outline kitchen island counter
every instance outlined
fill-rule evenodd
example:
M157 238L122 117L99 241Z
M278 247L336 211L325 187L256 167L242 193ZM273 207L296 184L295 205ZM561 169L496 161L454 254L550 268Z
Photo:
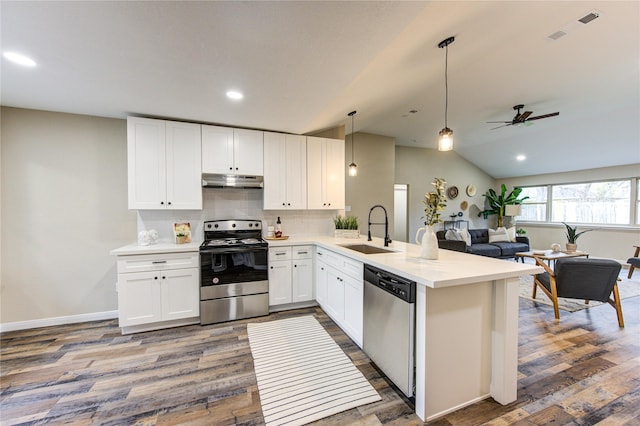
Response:
M420 246L393 241L388 248L390 253L364 254L342 246L350 244L364 244L383 248L383 239L377 238L367 242L364 236L358 239L335 238L328 236L291 236L288 240L270 241L272 246L295 245L315 245L406 278L416 281L415 328L415 412L423 421L429 421L489 397L504 405L517 400L518 322L518 302L520 277L542 272L542 268L533 265L440 249L438 261L419 258ZM395 324L378 324L379 327L392 328Z
M481 280L490 280L510 278L539 273L543 272L542 268L534 265L524 264L442 249L439 249L439 260L433 260L419 258L420 247L416 244L400 242L392 242L388 247L384 247L382 239L374 237L372 241L368 241L363 235L360 239L350 238L338 238L316 235L312 236L292 236L286 240L269 240L269 246L310 245L317 245L378 268L383 269L415 281L419 284L432 288L438 288L461 285L477 282ZM344 247L351 244L363 244L390 250L390 253L366 254Z

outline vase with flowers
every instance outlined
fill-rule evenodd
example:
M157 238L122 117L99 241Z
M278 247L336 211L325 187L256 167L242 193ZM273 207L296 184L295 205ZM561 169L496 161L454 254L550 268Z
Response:
M441 178L434 178L432 184L436 191L427 192L423 201L425 205L425 228L418 229L416 236L416 241L420 246L420 257L425 259L436 260L439 254L437 238L435 234L434 226L438 223L442 222L441 215L446 206L446 197L445 193L446 181ZM421 230L424 232L421 239L420 236Z

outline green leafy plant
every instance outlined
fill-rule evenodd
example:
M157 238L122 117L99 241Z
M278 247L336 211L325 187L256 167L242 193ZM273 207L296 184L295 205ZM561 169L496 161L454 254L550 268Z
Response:
M338 216L333 219L334 223L335 229L342 229L355 230L359 229L359 221L357 216Z
M425 193L425 197L423 201L425 205L425 216L423 217L425 220L425 225L433 226L437 223L442 222L441 213L446 206L446 200L445 191L446 181L442 178L434 178L432 184L436 191Z
M485 219L490 215L498 215L498 227L503 227L503 217L505 213L505 207L508 205L516 205L529 198L528 195L522 198L518 198L520 195L523 189L515 186L509 194L506 193L507 189L505 184L501 184L501 193L497 194L493 189L490 189L484 194L488 208L478 213L478 216L482 215Z
M522 228L518 228L516 231L516 234L522 236L526 235L526 230Z
M561 222L565 225L566 229L566 233L567 241L570 244L576 244L578 237L587 232L592 231L595 229L590 229L579 232L577 232L577 226L572 226L564 222Z

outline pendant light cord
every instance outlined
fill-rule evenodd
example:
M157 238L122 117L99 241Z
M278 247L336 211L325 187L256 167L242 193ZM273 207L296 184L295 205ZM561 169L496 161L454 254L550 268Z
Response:
M448 43L445 48L445 128L448 128L447 122L448 110Z
M352 119L352 131L351 135L352 143L352 159L351 163L354 164L354 131L355 133L354 124L354 117L357 111L353 111L348 114Z

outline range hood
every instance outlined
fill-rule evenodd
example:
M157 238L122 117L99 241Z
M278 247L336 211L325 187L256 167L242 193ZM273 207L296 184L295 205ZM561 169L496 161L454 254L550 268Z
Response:
M237 175L215 174L202 174L202 183L203 187L214 188L252 188L259 189L263 188L263 176L245 176Z

